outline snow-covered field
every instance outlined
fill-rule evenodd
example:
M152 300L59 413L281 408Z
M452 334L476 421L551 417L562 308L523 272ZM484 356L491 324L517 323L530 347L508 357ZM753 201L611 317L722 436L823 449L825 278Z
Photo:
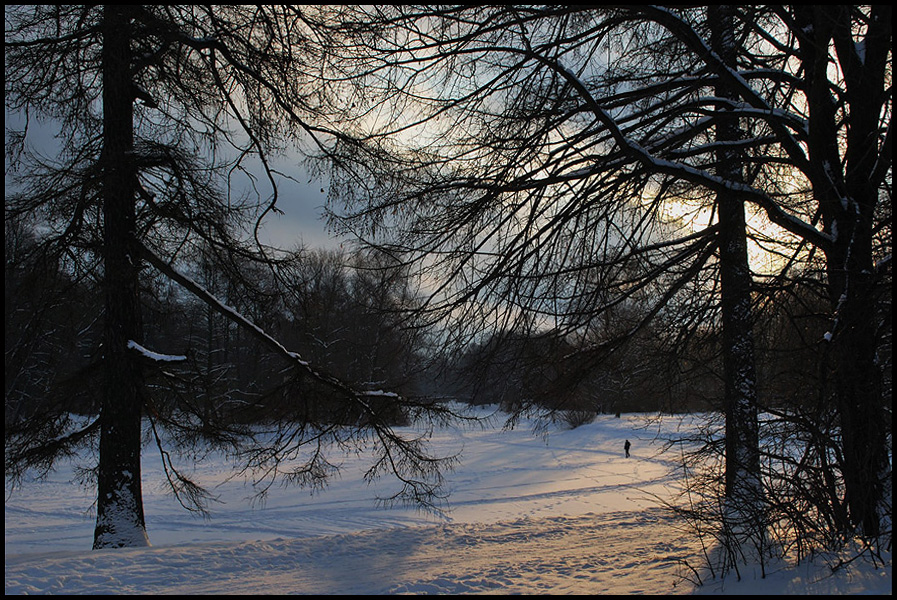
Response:
M296 488L274 488L263 505L251 502L252 484L233 478L224 461L196 464L195 473L218 497L207 521L183 510L164 489L158 457L148 448L144 460L144 497L151 548L90 551L93 530L92 491L72 483L72 469L62 467L46 481L31 483L5 498L5 594L45 593L66 594L380 594L392 593L653 594L821 594L892 593L890 554L886 568L877 570L860 561L833 574L825 563L775 567L763 581L748 570L743 580L710 581L696 590L689 566L700 566L700 545L656 503L675 491L674 456L659 454L658 429L673 430L681 425L675 417L645 428L645 418L625 415L621 418L605 416L574 430L552 429L547 436L535 435L526 422L513 430L503 430L501 416L489 427L459 427L437 432L433 441L435 453L447 455L462 451L460 466L449 475L449 512L443 517L402 508L379 509L375 497L395 489L388 479L369 486L361 481L364 457L346 456L340 477L315 496ZM631 459L623 458L624 439L632 441Z

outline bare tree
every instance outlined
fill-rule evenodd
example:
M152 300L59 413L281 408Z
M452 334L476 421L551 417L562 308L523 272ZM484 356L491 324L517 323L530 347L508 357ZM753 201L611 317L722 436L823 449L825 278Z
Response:
M201 431L217 426L249 468L304 484L317 485L333 471L325 452L331 446L370 440L379 451L367 476L395 473L403 486L395 497L430 504L438 496L442 462L426 455L424 438L406 438L393 431L376 404L403 402L397 394L356 389L308 362L186 275L196 247L213 248L234 271L254 261L276 277L282 259L257 241L263 217L277 211L278 175L269 164L273 155L296 141L326 144L325 131L311 125L320 97L303 74L313 71L305 45L313 30L303 23L302 9L292 7L163 5L146 6L31 5L6 7L5 78L7 109L25 116L25 132L8 132L7 174L18 175L18 193L6 197L6 220L31 215L40 227L42 244L59 256L70 255L95 273L103 288L102 399L97 418L86 425L67 424L62 430L21 429L11 436L7 420L7 475L14 475L37 463L49 464L99 433L97 516L94 548L148 544L141 497L140 460L144 418L150 424L174 491L186 506L202 509L203 490L179 472L166 447L165 426L175 442L188 430ZM188 401L176 405L176 413L163 412L173 405L155 401L152 389L178 386L177 366L188 358L147 345L142 328L141 283L148 280L147 267L169 278L280 358L290 378L310 378L366 416L363 426L344 428L328 422L278 422L264 442L230 423L211 423ZM27 125L47 119L55 126L57 152L45 158L28 151ZM240 198L230 189L242 174L257 192ZM268 196L248 168L250 157L260 162Z
M889 224L886 218L891 167L890 121L891 8L883 6L742 6L715 24L703 8L459 6L340 7L321 24L333 58L323 66L339 115L355 115L348 135L331 157L337 166L332 193L338 224L416 266L434 286L425 311L456 326L460 340L475 340L486 329L513 331L516 324L574 334L590 327L602 313L642 293L650 299L629 334L660 314L696 301L709 321L718 317L717 299L743 313L745 298L751 285L740 238L746 225L755 248L770 260L760 275L767 289L787 283L794 269L822 254L826 270L832 328L824 342L835 366L832 378L843 445L842 482L850 513L844 525L874 538L887 505L889 419L877 359L875 289L885 282L890 266ZM737 426L743 448L756 447L755 403L748 401ZM743 344L727 372L749 386L750 351ZM624 335L575 352L578 359L598 358L625 341ZM734 379L729 394L755 394ZM725 45L712 29L731 23ZM728 264L737 278L716 286ZM752 216L744 227L730 207ZM757 466L756 450L742 464ZM737 262L726 258L735 241ZM738 337L749 334L743 319Z
M725 391L726 453L725 494L731 505L729 529L747 536L761 547L766 522L762 517L763 495L761 484L757 387L753 337L752 298L753 283L748 258L744 200L734 191L719 192L716 202L720 227L719 256ZM718 111L714 142L717 146L717 160L716 175L735 186L745 182L745 157L739 148L745 138L737 117L727 118L740 98L724 80L719 80L714 93L721 105ZM737 69L738 45L735 23L736 8L732 5L708 6L707 15L710 31L710 47L728 69Z
M698 53L683 51L679 41L643 17L605 10L456 7L431 11L406 7L372 17L392 37L380 41L380 54L357 57L357 68L344 76L364 83L350 101L363 107L358 133L373 169L384 164L384 172L360 175L347 168L342 194L352 212L341 221L401 257L420 263L430 278L442 282L427 308L468 330L459 339L476 339L482 327L518 333L548 329L573 339L597 330L602 316L636 300L640 306L628 328L607 328L590 338L598 342L566 352L567 364L554 379L571 379L588 370L635 336L664 310L698 300L704 315L713 304L689 292L705 271L719 269L723 276L722 328L729 334L726 395L731 490L743 488L747 472L757 473L757 430L750 331L751 284L744 230L741 145L733 94ZM700 207L718 211L718 222L696 230L672 213L690 194ZM392 102L385 111L391 120L371 122L370 103ZM364 203L352 204L365 182L375 183ZM735 25L729 25L727 45L734 61ZM346 155L346 165L360 158Z

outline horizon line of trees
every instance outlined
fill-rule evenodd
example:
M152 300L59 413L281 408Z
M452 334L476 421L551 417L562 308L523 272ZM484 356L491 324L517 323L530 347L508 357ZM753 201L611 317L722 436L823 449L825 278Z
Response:
M498 404L511 413L531 408L584 413L581 417L624 412L691 412L723 409L720 325L707 318L691 319L692 331L684 336L673 321L683 315L668 315L627 341L625 348L596 364L570 366L569 359L584 348L610 340L631 329L638 311L623 307L605 315L601 328L575 335L550 328L501 330L449 357L434 341L440 334L409 319L409 312L421 301L408 272L371 255L340 249L300 250L282 263L276 276L247 262L234 271L221 265L213 254L199 255L191 268L194 280L289 347L355 387L396 391L406 396L456 399L474 404ZM6 251L6 423L11 426L42 410L52 397L55 411L97 415L98 283L88 274L81 278L43 253L33 228L7 222ZM277 377L283 366L233 323L158 277L141 288L146 348L168 348L170 354L186 358L173 368L184 386L169 397L192 395L199 417L212 421L257 422L287 418L304 396L320 398L327 390ZM818 349L829 326L817 276L804 279L778 298L756 298L758 358L764 408L787 409L817 402L826 381L819 378ZM258 386L261 381L272 383L266 390ZM253 396L268 398L261 405ZM346 421L334 413L334 422Z
M223 266L213 252L198 256L189 269L192 279L298 353L360 389L389 390L413 396L424 368L422 333L406 324L403 309L410 301L410 279L369 255L338 250L297 251L281 262L276 275L247 261L235 270ZM7 221L5 286L6 292L6 392L5 419L8 433L42 412L94 415L99 414L97 340L100 335L100 284L90 272L80 273L48 256L34 228ZM168 348L157 372L172 371L171 390L158 381L150 384L161 395L154 403L183 403L196 409L192 417L210 421L198 427L214 431L213 423L263 422L280 419L302 420L301 410L328 410L323 399L318 407L309 399L327 397L326 388L314 389L314 381L294 381L284 374L284 365L232 322L163 279L155 277L141 286L140 299L144 316L144 349ZM330 398L333 422L349 418L337 414L338 398Z

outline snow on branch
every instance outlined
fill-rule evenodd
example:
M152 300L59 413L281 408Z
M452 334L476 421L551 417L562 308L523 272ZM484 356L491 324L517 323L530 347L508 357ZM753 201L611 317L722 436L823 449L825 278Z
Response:
M456 461L455 457L433 458L425 452L425 436L408 438L397 433L377 416L379 411L374 406L378 399L388 399L392 402L400 402L405 399L395 393L378 390L370 391L358 390L331 375L314 368L297 353L289 351L278 341L238 312L221 301L202 286L177 270L138 241L138 247L142 258L165 275L182 286L213 309L246 330L272 350L321 383L335 390L347 400L358 405L371 420L368 424L379 454L374 464L363 477L370 482L384 472L391 472L402 484L402 489L389 498L381 499L387 504L400 501L438 512L437 501L443 498L442 494L443 478L440 472L442 466L448 468ZM279 465L281 458L273 458L274 462ZM292 433L288 436L293 439L296 434Z
M186 361L186 356L182 355L170 355L162 354L149 350L132 340L129 340L127 344L127 348L135 351L148 360L155 362L181 362Z
M359 403L371 414L374 412L364 399L373 396L389 395L398 399L398 396L384 392L369 392L356 390L338 378L314 368L297 353L287 350L281 343L240 313L220 300L202 286L186 275L178 271L142 244L138 244L141 253L141 257L162 273L182 286L215 311L234 322L262 342L270 349L307 373L315 379Z
M731 85L750 105L770 115L782 113L773 109L759 93L755 91L739 72L729 66L711 49L703 38L683 19L664 6L646 5L637 7L633 11L661 25L700 56L703 60ZM784 127L777 126L775 121L769 121L780 137L783 147L797 166L806 172L809 160L803 148Z

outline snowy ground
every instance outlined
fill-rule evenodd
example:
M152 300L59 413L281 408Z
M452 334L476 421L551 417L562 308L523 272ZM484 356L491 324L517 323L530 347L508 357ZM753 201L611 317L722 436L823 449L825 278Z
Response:
M450 513L442 518L408 509L378 509L375 496L390 489L388 480L370 487L359 480L363 463L355 456L346 457L341 478L314 496L303 490L274 488L264 506L250 502L251 484L231 479L224 463L211 461L196 466L196 474L219 498L208 521L185 512L161 485L161 466L150 450L145 455L144 494L151 549L90 551L93 527L92 493L71 482L71 469L61 469L47 481L30 484L5 498L5 585L7 594L44 593L67 594L378 594L392 593L655 594L818 594L891 593L891 568L875 570L862 562L833 575L825 564L777 568L763 581L748 573L743 581L713 581L696 590L686 564L699 566L699 544L658 506L655 497L668 497L676 487L672 456L658 455L657 424L645 429L642 417L600 417L592 424L572 430L552 430L547 437L534 435L526 424L508 432L500 427L446 429L435 436L434 449L443 455L463 451L460 467L450 474ZM633 441L632 458L623 458L624 438ZM680 421L664 421L663 429L675 429Z

